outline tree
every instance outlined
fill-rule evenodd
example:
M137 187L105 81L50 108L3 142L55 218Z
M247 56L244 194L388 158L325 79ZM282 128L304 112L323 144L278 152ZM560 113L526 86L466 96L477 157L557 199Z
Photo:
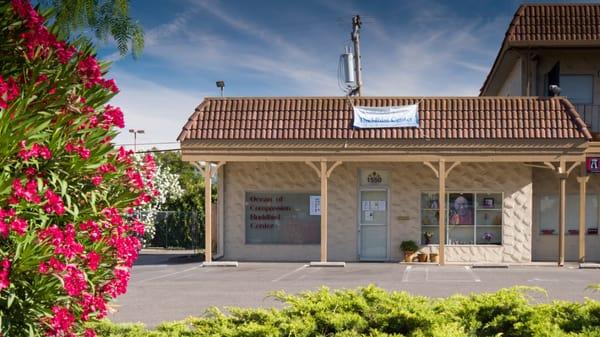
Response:
M126 292L131 267L137 256L145 226L133 216L133 209L151 201L155 192L151 183L156 167L153 156L145 156L143 168L135 164L130 150L115 149L111 142L124 125L123 114L119 108L106 104L119 91L114 81L102 78L107 69L106 64L97 62L91 44L77 40L70 44L55 37L55 27L45 27L46 18L33 9L27 0L0 0L0 128L0 336L95 336L94 330L84 329L83 323L104 317L107 313L107 301Z
M42 6L52 8L53 16L55 20L55 26L59 34L66 35L74 31L83 31L90 30L95 37L103 41L107 41L110 36L115 40L121 55L126 55L130 48L134 57L138 57L143 50L144 44L143 30L140 24L132 19L129 15L129 0L41 0Z
M176 202L185 193L180 184L180 178L178 174L172 173L169 166L165 166L162 162L158 161L156 167L156 171L150 185L153 187L146 192L151 194L153 190L157 192L155 198L149 203L136 207L136 212L139 216L140 221L145 224L145 232L143 240L144 245L152 241L156 232L155 223L158 212L168 210L167 204ZM145 162L141 156L136 156L136 161L142 170Z
M168 167L171 172L179 176L180 184L184 191L182 196L165 204L165 209L174 210L192 210L197 211L204 210L204 178L197 168L188 162L182 161L180 152L164 152L156 154L156 161L165 167ZM216 184L213 184L213 191L212 196L216 199Z

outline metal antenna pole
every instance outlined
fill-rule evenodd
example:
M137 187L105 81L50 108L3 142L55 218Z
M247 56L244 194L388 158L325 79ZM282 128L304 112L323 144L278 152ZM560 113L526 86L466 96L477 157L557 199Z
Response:
M359 31L360 31L361 24L360 15L355 15L352 20L353 30L351 34L351 38L353 42L354 51L355 55L354 59L355 65L356 79L357 87L351 94L362 96L362 78L361 73L362 69L361 67L360 44L360 35Z

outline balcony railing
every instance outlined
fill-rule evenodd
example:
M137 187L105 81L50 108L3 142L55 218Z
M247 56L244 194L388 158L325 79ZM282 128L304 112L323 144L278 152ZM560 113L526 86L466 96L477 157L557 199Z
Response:
M600 133L600 105L582 104L575 104L575 107L593 133ZM598 136L594 135L594 137L595 138Z

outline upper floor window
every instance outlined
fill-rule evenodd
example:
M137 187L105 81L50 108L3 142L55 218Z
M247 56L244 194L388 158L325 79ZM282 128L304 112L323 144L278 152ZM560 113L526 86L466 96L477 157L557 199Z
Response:
M565 96L574 104L593 104L593 75L566 75L560 74L560 80L561 96Z

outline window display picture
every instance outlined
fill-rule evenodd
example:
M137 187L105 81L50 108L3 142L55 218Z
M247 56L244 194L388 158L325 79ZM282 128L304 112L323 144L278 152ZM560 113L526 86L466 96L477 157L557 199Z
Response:
M474 195L470 193L450 193L449 196L449 223L452 225L474 225L474 210L473 205L474 199Z

